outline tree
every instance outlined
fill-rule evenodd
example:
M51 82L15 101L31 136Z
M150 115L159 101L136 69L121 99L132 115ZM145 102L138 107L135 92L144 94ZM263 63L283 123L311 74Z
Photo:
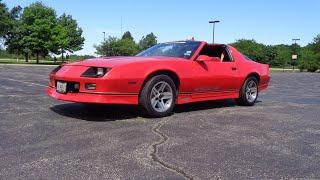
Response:
M241 39L232 44L235 48L236 48L242 53L247 56L251 59L252 59L258 62L265 63L266 63L265 54L264 55L265 46L262 44L257 43L255 40L251 40Z
M277 66L276 58L278 55L275 47L271 45L266 45L268 46L264 46L264 49L263 54L264 58L263 62L268 64L272 66Z
M0 1L0 41L3 42L4 42L8 35L12 30L15 26L15 24L17 20L20 16L22 8L19 6L13 7L10 11L7 7L6 4L2 3L1 0ZM1 45L0 47L1 49Z
M18 33L19 19L21 17L22 7L18 6L13 7L10 11L6 8L5 4L1 3L1 0L0 1L0 8L2 9L0 14L2 20L0 22L2 28L1 33L1 38L5 39L4 40L4 45L8 46L9 42L10 44L9 48L7 46L7 51L14 54L19 54L21 47L18 41L21 37L21 35L19 31ZM6 18L4 18L4 14L6 14Z
M291 59L291 55L292 55L294 51L295 53L299 54L299 52L300 46L296 45L297 44L291 45L282 45L284 44L276 45L266 45L259 43L258 44L255 40L251 40L241 39L232 44L235 47L241 52L250 58L258 62L268 64L273 67L285 67L288 63L292 63Z
M133 40L126 38L122 39L118 39L114 37L107 37L109 38L100 45L96 46L95 46L97 54L105 56L131 56L137 54L138 50L138 46L137 45Z
M275 58L271 63L272 65L277 67L281 67L285 68L290 61L291 63L291 57L292 53L291 48L289 45L279 44L281 45L276 45L274 46L276 51L277 56Z
M3 40L3 38L8 31L9 30L11 21L10 16L8 11L8 7L7 9L6 4L2 3L1 0L0 1L0 44L1 42L0 46L0 50L2 50Z
M28 62L28 58L30 53L31 53L31 49L23 43L23 30L21 25L21 21L17 21L16 20L15 25L11 30L6 36L6 41L5 43L7 47L7 51L10 53L15 54L24 54L26 62Z
M12 19L17 20L21 17L22 13L22 7L20 6L17 6L13 7L10 11L10 15Z
M13 8L9 11L5 4L0 1L0 41L3 37L8 52L16 54L24 54L27 62L30 55L35 55L38 63L39 61L39 56L45 57L50 52L63 55L64 51L72 52L81 50L84 43L84 39L82 36L82 29L78 26L76 21L69 15L63 14L57 19L55 11L51 8L44 5L40 2L33 3L24 9L22 14L22 8L19 6Z
M147 35L142 37L140 41L139 42L139 48L141 51L149 48L157 44L157 37L152 33L151 33Z
M127 31L123 34L122 39L130 39L128 40L134 41L134 39L129 31Z
M11 25L11 20L12 20L8 9L6 5L7 4L2 3L2 0L0 0L0 37L3 37L9 30L12 24Z
M81 50L83 46L85 40L82 36L83 31L82 30L78 25L76 21L76 20L73 19L71 15L62 14L57 20L57 24L54 30L54 37L53 45L54 49L52 49L52 51L62 55L63 60L65 51L68 51L72 53L75 51Z
M312 43L309 43L306 47L302 48L301 53L301 57L298 65L300 69L306 69L310 72L314 72L320 69L320 35L317 35Z
M55 11L51 8L46 6L39 2L36 2L25 8L21 16L20 13L22 8L16 7L11 10L11 17L17 19L11 31L7 33L6 43L8 52L19 54L19 53L23 53L27 62L30 55L35 55L38 63L40 55L44 57L50 52L63 55L64 51L72 52L81 50L84 43L84 39L82 36L82 29L78 27L77 22L69 15L64 14L57 18Z
M316 53L311 46L306 46L308 47L303 48L301 53L301 57L298 66L301 71L304 69L307 69L308 72L314 72L320 69L320 53Z
M108 39L100 44L101 45L95 45L96 51L97 54L105 56L132 56L138 53L139 49L138 45L137 45L129 31L128 31L124 33L121 39L119 39L115 37L108 37Z
M320 34L318 34L314 39L312 43L309 44L309 45L311 49L312 50L318 52L320 52Z
M39 57L40 55L44 56L48 55L50 49L53 49L53 44L54 30L57 22L56 19L56 15L55 10L44 5L40 2L36 2L25 8L21 18L21 22L19 30L23 36L20 43L18 43L22 45L24 53L28 54L30 52L36 56L37 63L39 63Z
M113 54L113 50L114 44L119 40L115 37L113 37L109 36L108 39L107 39L99 45L94 45L94 46L96 50L96 54L98 54L104 56L115 56L114 52Z

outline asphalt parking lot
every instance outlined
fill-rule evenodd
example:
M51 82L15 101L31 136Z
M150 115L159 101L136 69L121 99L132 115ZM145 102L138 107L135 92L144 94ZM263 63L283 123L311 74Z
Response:
M298 73L273 73L269 89L260 95L258 103L252 107L245 107L237 106L232 100L207 102L187 105L177 107L173 116L159 119L148 119L141 117L136 107L128 106L88 106L80 104L56 101L46 96L47 75L55 67L48 67L0 65L0 179L210 179L225 178L229 179L294 178L320 178L320 74Z

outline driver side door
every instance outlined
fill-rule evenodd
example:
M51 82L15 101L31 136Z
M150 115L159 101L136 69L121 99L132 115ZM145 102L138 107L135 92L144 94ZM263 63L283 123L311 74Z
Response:
M225 62L221 61L193 61L193 92L192 99L200 99L204 98L227 96L239 91L238 87L240 86L240 82L238 74L238 68L236 62L232 61Z

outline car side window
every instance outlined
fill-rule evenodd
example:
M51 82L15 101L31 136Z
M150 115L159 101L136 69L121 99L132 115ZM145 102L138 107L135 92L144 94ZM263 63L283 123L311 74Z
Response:
M219 57L220 59L220 54L217 52L215 47L209 45L205 45L207 46L204 46L199 55L206 55L210 57Z
M199 54L200 55L206 55L210 57L217 57L221 59L221 62L232 62L232 58L230 56L226 46L222 45L206 45L201 51Z
M221 61L224 62L232 62L232 59L229 54L227 49L225 48L224 48L221 53Z

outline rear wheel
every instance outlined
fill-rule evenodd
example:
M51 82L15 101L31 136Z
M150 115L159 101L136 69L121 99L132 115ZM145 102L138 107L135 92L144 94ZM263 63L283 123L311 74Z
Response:
M148 80L146 84L144 86L141 92L139 100L139 104L141 105L143 109L146 114L147 115L151 117L163 117L172 114L173 109L175 105L176 97L176 87L173 81L169 76L165 75L157 75Z
M258 79L252 76L248 78L247 78L240 91L240 96L237 100L237 103L240 105L250 106L254 105L258 97Z

